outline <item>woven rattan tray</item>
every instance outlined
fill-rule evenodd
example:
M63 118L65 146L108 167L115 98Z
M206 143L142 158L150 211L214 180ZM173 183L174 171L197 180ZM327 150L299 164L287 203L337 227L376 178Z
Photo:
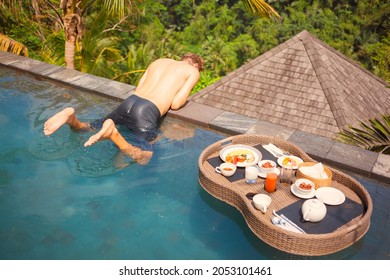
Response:
M254 208L249 195L256 193L266 193L264 189L264 180L260 178L256 184L246 184L245 179L231 182L221 175L215 172L214 167L206 160L218 156L221 149L232 144L241 144L253 146L272 143L282 149L309 162L315 161L293 143L277 138L268 136L249 134L244 134L226 138L207 147L201 154L198 161L199 173L199 182L204 189L213 196L235 207L241 212L249 227L257 237L271 246L283 251L297 255L318 256L334 253L350 246L362 238L369 229L372 210L372 201L368 192L361 184L351 177L331 167L332 175L332 186L341 190L347 198L363 205L363 213L330 233L320 234L302 234L289 231L274 225L271 221L273 209L277 211L301 199L292 195L289 187L278 184L276 192L269 194L272 199L272 203L265 215Z

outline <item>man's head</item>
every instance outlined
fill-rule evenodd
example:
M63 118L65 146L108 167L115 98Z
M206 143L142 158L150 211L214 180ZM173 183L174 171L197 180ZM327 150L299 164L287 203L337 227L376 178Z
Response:
M203 71L204 69L204 62L203 58L196 54L192 53L188 53L184 55L183 55L181 60L183 61L185 60L187 61L195 67L198 68L199 71Z

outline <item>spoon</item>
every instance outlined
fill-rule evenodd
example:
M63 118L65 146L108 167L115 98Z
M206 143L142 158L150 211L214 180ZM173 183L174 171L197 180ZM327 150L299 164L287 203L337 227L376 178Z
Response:
M274 215L271 219L274 224L279 225L283 225L283 226L285 225L285 221L275 216Z

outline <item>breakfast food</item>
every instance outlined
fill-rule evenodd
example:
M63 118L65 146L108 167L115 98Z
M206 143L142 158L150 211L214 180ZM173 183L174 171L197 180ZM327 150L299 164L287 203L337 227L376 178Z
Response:
M246 162L249 163L254 161L255 159L255 158L251 151L244 149L239 149L233 151L228 154L227 155L225 159L226 161L227 162L235 164L240 163Z
M298 165L298 164L295 159L294 159L291 157L285 157L282 162L282 165L285 166L297 167Z
M311 190L312 187L311 184L304 182L302 182L298 187L303 190Z
M264 163L260 166L263 168L272 168L275 166L270 162L268 161Z

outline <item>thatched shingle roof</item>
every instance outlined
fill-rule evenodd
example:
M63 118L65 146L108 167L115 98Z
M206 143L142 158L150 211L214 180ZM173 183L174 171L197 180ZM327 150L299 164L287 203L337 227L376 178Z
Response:
M306 31L303 31L291 39L270 50L231 73L212 85L202 90L191 97L191 101L211 106L232 112L296 129L331 138L338 132L347 125L354 125L358 122L372 118L380 118L384 114L390 114L390 89L386 87L387 83L377 77Z

